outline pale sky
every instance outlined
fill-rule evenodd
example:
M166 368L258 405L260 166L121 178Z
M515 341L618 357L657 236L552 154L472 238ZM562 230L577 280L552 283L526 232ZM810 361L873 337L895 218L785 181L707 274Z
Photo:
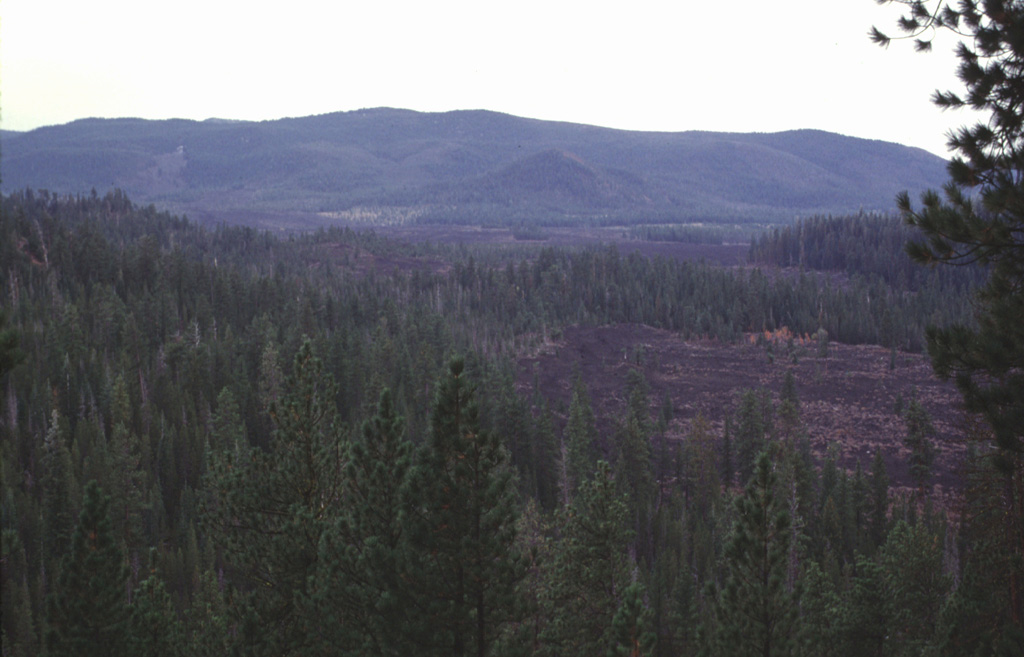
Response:
M482 0L178 0L158 3L135 0L0 0L0 127L20 131L90 117L271 119L383 106L428 111L488 109L520 116L638 130L760 132L812 128L917 146L945 156L945 133L967 121L968 116L941 112L928 101L934 89L959 89L951 35L942 35L932 54L916 54L910 42L894 42L886 51L869 42L866 34L873 24L893 35L896 10L868 0L694 1L519 0L499 3Z

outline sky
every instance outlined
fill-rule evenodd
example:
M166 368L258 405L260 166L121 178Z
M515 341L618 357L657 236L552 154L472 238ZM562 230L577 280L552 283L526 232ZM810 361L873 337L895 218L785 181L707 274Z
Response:
M874 0L733 0L729 2L642 0L610 3L599 0L274 0L179 0L159 3L127 0L0 0L0 129L27 130L88 117L118 117L263 120L380 107L433 111L487 109L521 116L634 130L764 132L811 128L920 147L947 157L945 133L971 120L963 113L941 111L929 102L934 89L959 89L951 35L940 35L931 54L914 53L910 42L895 42L886 50L871 43L866 35L873 24L895 36L896 7L879 7Z

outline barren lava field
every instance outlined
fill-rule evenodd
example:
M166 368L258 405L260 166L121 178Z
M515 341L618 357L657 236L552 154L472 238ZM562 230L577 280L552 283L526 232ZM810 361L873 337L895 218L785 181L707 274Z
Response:
M672 399L675 413L667 434L669 440L683 440L693 418L701 411L721 438L726 416L734 411L743 388L767 387L777 403L786 369L793 368L802 414L816 459L821 460L830 444L837 444L840 466L852 471L858 460L866 471L876 450L882 450L893 487L909 488L904 424L893 408L899 394L907 401L914 393L933 418L937 456L933 467L934 499L942 499L956 491L960 480L959 467L966 447L960 437L967 420L959 407L959 396L953 385L936 379L925 355L898 353L895 371L889 369L890 352L883 347L830 344L828 358L816 358L816 343L796 344L797 362L787 356L784 338L774 343L775 361L771 363L764 347L756 345L753 335L743 344L733 345L707 341L685 341L674 333L640 325L620 325L607 327L574 327L566 329L520 363L519 389L531 395L535 384L552 408L560 429L565 423L574 373L578 369L588 387L600 434L607 441L614 435L615 423L624 416L629 368L641 367L648 383L652 417L656 417L666 394Z

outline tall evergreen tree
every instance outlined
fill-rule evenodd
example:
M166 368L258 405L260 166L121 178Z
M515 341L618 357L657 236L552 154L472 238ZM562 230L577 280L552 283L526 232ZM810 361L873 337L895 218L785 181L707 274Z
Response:
M780 395L780 401L778 410L780 438L794 441L800 437L803 429L802 425L800 404L796 389L795 378L792 368L786 370Z
M216 572L211 569L200 573L197 589L186 612L183 625L186 631L187 654L194 657L218 657L228 653L233 643L234 627L231 623L224 594L221 589Z
M726 578L716 604L718 625L709 636L711 655L757 656L788 655L795 653L799 640L799 583L791 589L787 583L787 563L791 538L789 514L777 496L775 475L767 453L762 453L756 461L754 472L743 493L736 501L736 520L723 556Z
M636 536L636 551L646 559L653 558L653 547L650 534L650 522L656 497L656 487L651 454L651 432L646 381L639 370L630 370L626 419L619 432L616 468L616 482L625 493L631 522Z
M563 465L564 474L563 493L563 503L567 503L581 484L592 475L598 459L598 451L595 443L597 434L594 416L588 392L580 374L578 372L574 378L568 420L565 429Z
M906 427L906 435L903 442L910 450L909 462L911 475L917 486L919 495L924 493L931 476L931 469L935 456L935 449L932 443L935 431L928 412L914 396L903 410L903 417Z
M130 640L131 654L141 657L175 657L186 654L185 638L177 612L162 580L156 571L155 563L150 563L150 575L142 581L134 596L130 618Z
M4 309L0 309L0 381L2 381L5 375L17 365L24 360L24 354L19 348L19 335L14 329L6 327L7 321L7 313Z
M753 474L757 457L767 446L767 442L773 432L772 421L774 413L768 391L763 389L745 389L741 395L734 422L733 449L741 482L747 482Z
M0 639L4 652L12 657L30 657L41 653L29 589L29 580L25 548L16 531L12 529L2 529L2 551L0 551Z
M375 415L365 421L350 447L344 479L345 511L321 537L318 570L309 600L312 609L337 621L319 626L317 640L326 652L346 645L367 655L401 655L410 651L405 630L410 625L402 552L406 547L407 490L412 464L413 446L406 436L404 418L397 413L391 391L386 388L380 394Z
M207 506L207 519L228 562L240 574L240 593L248 594L248 604L236 605L247 649L259 654L302 654L313 627L332 620L300 613L297 605L316 572L321 536L335 519L343 499L342 476L345 443L340 425L335 421L336 386L307 339L297 353L292 372L281 398L270 407L275 429L269 450L239 448L235 451L222 453L212 459L209 481L212 497Z
M950 180L944 188L944 200L933 190L922 195L920 208L916 210L906 192L897 201L905 222L920 229L924 240L908 243L907 252L919 263L982 267L988 278L978 292L974 325L960 323L927 330L927 345L934 369L941 378L954 379L968 411L983 415L991 428L997 448L994 459L1006 478L1006 489L1018 492L1010 499L1005 531L1012 531L1024 522L1024 502L1018 496L1024 488L1024 321L1024 177L1024 85L1020 85L1020 72L1024 67L1024 4L1017 0L971 0L954 4L940 0L897 0L908 9L897 25L906 37L914 40L918 50L929 50L935 37L946 28L956 35L957 72L967 94L937 90L932 101L942 108L969 107L983 115L975 123L950 134L948 145L956 152L948 166ZM1024 635L1024 580L1018 568L1007 575L1009 612L1016 635ZM876 43L888 46L890 38L874 27L871 36ZM1012 548L1016 563L1024 562L1024 542Z
M721 483L715 462L714 441L709 421L699 412L693 420L682 451L683 481L676 484L683 487L689 513L687 518L693 530L693 522L699 520L704 523L712 523L721 498Z
M983 454L972 448L968 452L965 468L967 485L961 510L959 543L962 547L962 568L952 573L959 578L952 593L944 604L939 621L939 636L936 642L937 654L944 655L976 654L984 647L1019 642L1011 654L1024 653L1024 636L1014 630L1011 604L1012 588L1005 585L1007 581L1021 576L1024 565L1015 555L1015 547L1024 541L1024 526L1007 521L1009 503L1022 492L1009 489L1005 478Z
M521 490L529 490L544 509L549 510L557 507L559 494L559 450L552 412L548 404L544 404L539 418L533 423L528 453L532 465L526 471L532 482L532 486L528 489L521 486Z
M129 611L126 587L128 574L123 555L115 539L110 518L110 499L95 481L90 481L85 488L83 506L72 540L70 551L62 561L58 583L47 602L47 634L48 654L54 657L127 654L129 649Z
M627 550L633 534L629 527L628 507L612 476L610 467L605 461L599 461L594 477L584 482L570 506L563 510L562 533L553 546L553 554L546 567L548 587L544 606L548 622L542 636L546 654L568 657L601 654L613 646L612 623L630 581L630 562Z
M230 450L243 443L245 435L245 429L235 396L228 387L224 387L218 394L216 402L216 411L213 417L213 426L208 441L208 451L212 453L220 453L226 450Z
M42 461L43 469L40 479L43 497L42 510L45 527L43 553L44 559L56 566L69 547L71 533L74 528L72 504L72 494L78 487L75 478L66 432L66 424L55 408L51 413L50 424L44 437Z
M507 453L497 435L481 431L474 388L466 376L463 359L453 359L438 385L432 410L430 435L420 452L410 491L410 545L407 551L409 577L413 582L413 602L417 607L417 653L454 656L473 655L480 657L491 654L496 640L516 615L515 592L517 583L525 576L525 562L515 549L517 509L515 484Z
M731 418L726 416L724 427L722 446L721 479L723 484L727 489L733 486L735 471L735 450L732 437L733 435Z
M623 592L622 601L611 622L611 644L606 654L610 657L648 657L653 654L657 638L656 632L652 631L653 622L651 609L647 605L644 599L644 586L638 581L634 581Z
M115 531L132 558L136 558L138 549L145 543L147 537L143 536L143 514L147 489L145 479L147 474L142 465L142 446L139 437L128 429L124 422L117 422L114 427L107 446L107 483L114 513L113 522Z
M887 534L889 505L889 481L885 461L881 451L876 449L869 475L870 498L867 525L872 553L884 543Z
M900 520L893 528L879 554L879 561L882 568L882 579L886 600L886 612L890 625L889 638L894 649L888 654L899 656L919 655L935 638L942 603L949 591L950 581L943 571L941 543L921 521L912 526Z
M877 561L862 555L858 555L843 603L838 630L838 638L844 655L870 657L881 657L885 655L891 619L887 605L886 591L883 580L883 571Z
M831 657L842 654L839 642L841 617L840 598L831 576L823 571L816 561L808 561L803 575L804 591L801 598L802 652L796 653L814 657Z
M1024 169L1024 94L1016 73L1024 66L1024 50L1018 36L1024 25L1024 4L1014 0L962 1L957 8L945 1L895 0L909 8L898 27L923 50L930 50L932 38L944 27L957 34L958 75L968 92L937 91L932 100L942 108L970 107L989 116L950 135L949 146L956 152L948 167L950 182L946 185L944 202L934 190L922 194L922 208L915 211L906 192L897 199L906 222L921 229L925 240L907 245L912 258L926 264L964 265L978 263L988 271L988 281L979 292L977 327L959 325L928 330L928 348L938 375L956 380L969 410L985 414L1007 459L1016 460L1024 449L1024 326L1019 320L1024 314L1024 183L1019 172ZM875 28L871 38L886 46L891 39Z

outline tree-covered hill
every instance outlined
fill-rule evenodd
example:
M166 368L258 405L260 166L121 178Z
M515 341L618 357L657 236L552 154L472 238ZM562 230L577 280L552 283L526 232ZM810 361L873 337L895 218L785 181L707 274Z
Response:
M944 160L918 149L810 130L763 134L637 132L527 119L486 111L427 113L390 109L376 109L261 122L116 119L90 119L3 136L2 183L6 192L31 187L69 194L122 187L136 200L194 214L243 210L289 213L335 213L360 208L399 208L401 216L433 221L480 223L522 223L524 219L637 223L657 217L675 220L780 221L815 213L890 209L897 192L937 187L944 178Z

